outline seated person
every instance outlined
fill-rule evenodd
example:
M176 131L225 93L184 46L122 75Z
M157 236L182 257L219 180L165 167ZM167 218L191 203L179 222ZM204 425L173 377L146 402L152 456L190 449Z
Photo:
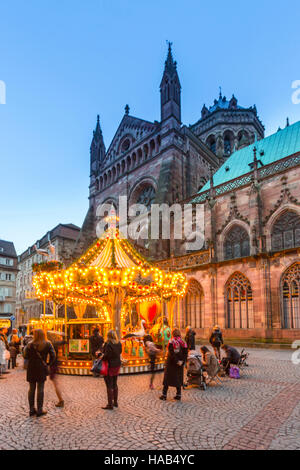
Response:
M206 371L209 377L213 377L216 375L219 370L219 364L217 359L215 355L209 351L209 349L205 346L200 347L200 351L202 355L202 362L204 370Z
M223 366L226 374L229 375L230 365L231 364L238 364L240 360L240 355L238 351L234 347L226 345L222 345L221 347L224 351L226 355L226 357L222 359L221 363Z

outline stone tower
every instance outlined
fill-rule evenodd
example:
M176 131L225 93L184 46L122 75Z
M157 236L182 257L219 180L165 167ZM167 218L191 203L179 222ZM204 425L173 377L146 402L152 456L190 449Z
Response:
M172 43L169 42L167 60L166 58L164 71L160 86L161 104L161 122L165 124L167 120L171 126L180 127L181 121L181 87L177 71L177 63L173 59L171 47Z

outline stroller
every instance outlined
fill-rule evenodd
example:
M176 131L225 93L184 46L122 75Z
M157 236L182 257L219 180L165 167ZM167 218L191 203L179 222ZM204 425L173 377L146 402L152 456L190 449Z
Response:
M240 354L240 360L238 365L241 369L243 367L247 367L249 366L247 362L248 356L249 358L249 353L244 350L246 349L242 349L242 350Z
M189 355L187 359L187 380L186 385L198 385L199 389L206 390L206 383L205 378L203 373L204 371L201 358L201 355L195 351L190 351Z

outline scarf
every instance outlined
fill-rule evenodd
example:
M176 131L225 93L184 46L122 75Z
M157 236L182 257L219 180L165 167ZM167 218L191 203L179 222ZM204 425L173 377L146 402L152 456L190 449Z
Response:
M172 344L175 353L179 353L180 349L180 347L185 348L187 348L187 344L183 341L181 337L178 336L171 339L169 344Z

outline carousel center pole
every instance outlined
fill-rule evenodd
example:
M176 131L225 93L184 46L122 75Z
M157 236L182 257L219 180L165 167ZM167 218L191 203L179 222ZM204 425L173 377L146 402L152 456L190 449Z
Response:
M65 339L67 339L67 306L66 295L66 291L65 289L64 306L64 312L65 328ZM66 356L68 359L68 345L67 343L66 352Z
M43 320L44 326L43 324L45 336L47 335L46 322L46 299L44 296L43 305Z

